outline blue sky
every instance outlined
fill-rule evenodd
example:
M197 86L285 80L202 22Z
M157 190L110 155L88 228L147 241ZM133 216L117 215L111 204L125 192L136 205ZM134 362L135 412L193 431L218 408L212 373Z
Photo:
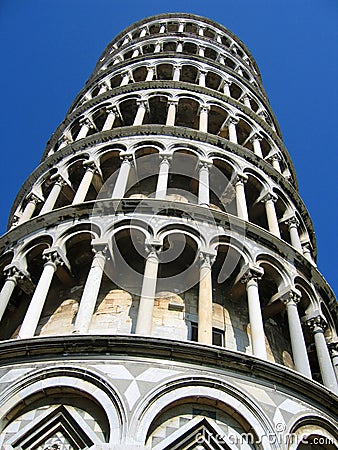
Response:
M337 117L338 98L337 91L338 67L337 51L338 33L338 0L197 0L145 1L89 0L0 0L0 42L2 69L0 74L1 100L0 141L3 169L0 179L1 197L0 234L4 233L11 205L22 183L38 164L48 139L65 116L67 109L90 75L101 53L114 36L135 21L151 15L167 12L189 12L205 16L222 24L236 34L247 46L259 65L270 102L280 124L286 146L293 160L298 178L300 193L311 215L315 228L319 250L318 266L331 286L337 291L336 271L337 239Z

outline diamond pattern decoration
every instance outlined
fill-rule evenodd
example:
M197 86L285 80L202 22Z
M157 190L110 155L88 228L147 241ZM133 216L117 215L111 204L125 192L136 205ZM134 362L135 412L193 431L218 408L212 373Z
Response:
M138 364L131 365L127 368L125 365L115 364L117 365L99 364L90 366L98 371L103 372L107 378L115 381L120 391L123 393L127 400L129 408L131 411L138 400L150 390L153 386L155 384L165 379L181 373L181 371L156 367L151 367Z

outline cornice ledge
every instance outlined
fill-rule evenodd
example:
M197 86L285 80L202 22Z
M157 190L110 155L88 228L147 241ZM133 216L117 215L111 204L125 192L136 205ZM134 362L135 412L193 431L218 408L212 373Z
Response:
M285 392L288 388L301 399L328 409L332 413L338 414L338 399L336 395L322 385L301 375L293 370L277 364L259 359L253 356L238 352L231 351L220 347L204 345L190 342L180 342L167 339L129 335L108 336L104 335L88 335L66 336L50 336L21 340L11 340L2 342L0 346L0 364L5 365L26 363L29 357L29 362L54 360L70 360L79 359L83 361L97 358L102 359L103 354L107 360L117 357L166 360L195 366L197 370L203 367L224 371L226 375L231 376L233 372L236 377L240 375L248 377L255 381L272 382L281 390Z

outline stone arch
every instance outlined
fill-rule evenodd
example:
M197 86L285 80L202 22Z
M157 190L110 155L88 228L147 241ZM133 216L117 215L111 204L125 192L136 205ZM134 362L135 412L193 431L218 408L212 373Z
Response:
M242 243L231 236L221 235L211 241L211 248L215 249L217 253L212 268L213 308L213 344L223 346L229 350L245 352L249 346L248 323L248 312L245 286L241 281L240 275L245 264L252 259L248 248L244 248Z
M266 185L266 181L262 180L262 178L256 171L246 168L243 172L249 177L245 186L245 190L247 205L249 220L255 224L267 230L268 230L268 226L264 204L262 200L264 194L267 189Z
M317 450L334 450L338 448L338 433L331 421L323 415L319 416L313 413L304 417L296 417L286 431L288 436L292 437L288 443L288 450L306 450L310 448L314 448Z
M35 438L37 443L47 430L44 425L46 417L56 423L60 422L67 428L67 421L73 424L73 429L82 429L83 447L95 444L101 444L105 443L116 444L120 442L125 432L124 428L126 415L124 405L118 394L112 386L108 385L93 371L79 367L60 366L49 369L42 369L31 372L13 384L3 395L2 438L2 443L12 444L15 448L26 439L29 432L29 439ZM24 428L12 427L16 420L22 420L23 425L27 423L23 419L29 412L31 417L34 410L35 419L30 422L28 432ZM87 413L90 421L86 423L81 416L81 410ZM20 399L25 399L19 401L16 393L20 393ZM72 426L68 430L72 437ZM47 438L51 438L52 434L47 434Z
M248 396L233 386L230 386L218 379L207 377L190 377L187 379L177 379L170 382L167 382L165 386L160 386L149 393L138 407L134 415L131 425L131 431L133 432L137 442L144 445L149 439L152 425L161 414L174 406L177 401L183 401L189 399L199 398L198 405L203 405L203 401L208 405L214 404L216 406L231 414L231 411L242 411L237 416L238 423L244 431L249 429L253 434L253 440L265 436L275 436L275 432L272 425L262 410ZM266 449L278 448L273 442L277 442L277 436L275 440L266 439Z
M182 94L178 99L178 103L176 116L175 123L176 126L186 127L194 129L199 129L199 122L198 115L200 103L199 99L195 97L186 94Z
M219 155L215 154L212 158L213 163L209 170L210 196L210 207L213 208L222 210L235 215L236 211L235 192L232 183L235 174L237 170L236 164L230 159L223 156L225 155Z
M198 189L199 179L198 170L199 158L195 149L186 148L185 146L180 147L182 148L176 147L173 153L171 165L166 199L173 201L196 203L198 202Z
M198 75L199 71L197 67L189 62L190 63L184 63L181 65L180 80L180 81L194 84L198 84Z
M266 347L269 360L286 366L292 368L294 367L292 358L292 354L287 316L285 313L285 306L280 297L280 293L286 287L291 285L291 281L286 269L280 262L270 255L266 254L260 254L256 259L259 266L265 271L259 283L259 293L263 319L264 320L265 340Z

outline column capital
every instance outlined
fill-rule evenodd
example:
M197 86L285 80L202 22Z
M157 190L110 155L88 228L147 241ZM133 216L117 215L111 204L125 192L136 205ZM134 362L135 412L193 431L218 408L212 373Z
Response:
M174 105L176 107L178 105L179 101L178 99L168 99L168 105Z
M29 274L26 270L22 269L14 262L4 267L3 272L6 278L6 280L10 280L19 285L20 287L25 293L30 294L34 291L34 286Z
M99 169L98 168L94 160L87 160L83 162L83 166L86 170L90 171L95 172Z
M226 85L230 86L232 83L232 81L228 79L223 79L223 86Z
M160 164L165 163L166 163L170 165L170 164L172 160L172 156L171 154L167 154L161 153L163 154L159 154Z
M298 289L293 286L286 286L282 291L278 292L272 297L271 302L278 300L279 300L286 305L284 306L291 305L297 305L300 301L301 297L301 293Z
M29 274L20 269L15 263L12 263L4 267L3 271L4 277L5 275L6 280L11 280L15 282L17 284L19 280L21 280L26 276Z
M145 249L147 254L146 259L155 259L157 262L159 259L159 253L161 252L162 246L162 242L155 239L150 239L145 241Z
M60 143L63 143L67 145L71 143L72 141L72 139L68 136L65 134L63 134L60 139L60 141L59 139Z
M241 274L241 281L242 283L246 283L252 280L256 281L256 282L262 278L264 274L264 269L258 265L249 263L244 268Z
M298 227L300 224L300 223L296 216L290 216L285 222L285 223L289 228L289 229L293 227L298 228Z
M238 124L240 119L238 117L234 116L232 116L230 115L227 120L226 122L229 126L229 124L234 124L234 125Z
M258 133L254 133L250 138L251 143L252 142L256 140L256 141L260 141L264 138Z
M150 71L154 71L156 67L153 63L152 65L147 65L146 68L148 72ZM130 74L130 71L126 71L125 74L126 76L126 74Z
M241 172L237 172L234 178L234 184L239 184L237 183L243 184L247 182L248 178L248 177L245 173Z
M42 200L38 195L33 192L30 192L27 196L26 198L28 202L31 202L35 204L36 205L42 201Z
M104 258L106 258L108 251L108 244L106 241L102 241L98 239L94 239L92 242L92 250L94 254L94 257L97 256Z
M274 192L270 191L269 191L261 198L261 202L265 203L269 201L276 202L278 198L278 197Z
M120 161L121 159L122 163L127 162L131 164L132 164L133 160L133 155L131 154L120 154Z
M247 99L251 100L253 98L247 93L246 93L242 96L241 100L242 98L242 100Z
M67 184L65 179L60 175L62 174L57 173L55 174L53 174L50 178L53 182L54 180L54 184L59 184L61 186L65 186L63 185Z
M147 109L148 105L148 100L146 99L139 99L135 101L137 102L136 103L138 107L141 107Z
M212 166L212 162L210 161L200 159L199 162L199 169L205 169L209 170Z
M91 120L87 117L82 117L81 119L80 117L79 123L82 127L84 125L88 127L89 128L94 128L94 126Z
M338 357L338 338L336 338L328 342L328 347L332 357Z
M326 319L320 314L317 315L309 318L305 319L305 324L310 327L312 334L320 333L324 333L328 325Z
M216 258L216 254L205 251L200 251L199 256L200 264L200 268L206 267L211 269L211 267L214 262Z
M62 251L58 248L51 248L44 250L42 254L42 258L44 261L44 266L48 265L52 265L56 271L57 266L64 266L64 265L68 267L65 256L64 256Z
M200 112L205 111L203 112L208 111L210 110L210 106L209 105L201 104L199 108Z
M271 155L270 155L265 159L268 161L274 161L272 160L281 161L282 159L282 157L280 153L278 152L276 152Z
M115 116L119 116L119 112L117 106L118 105L110 105L105 107L105 110L107 114L114 114Z

